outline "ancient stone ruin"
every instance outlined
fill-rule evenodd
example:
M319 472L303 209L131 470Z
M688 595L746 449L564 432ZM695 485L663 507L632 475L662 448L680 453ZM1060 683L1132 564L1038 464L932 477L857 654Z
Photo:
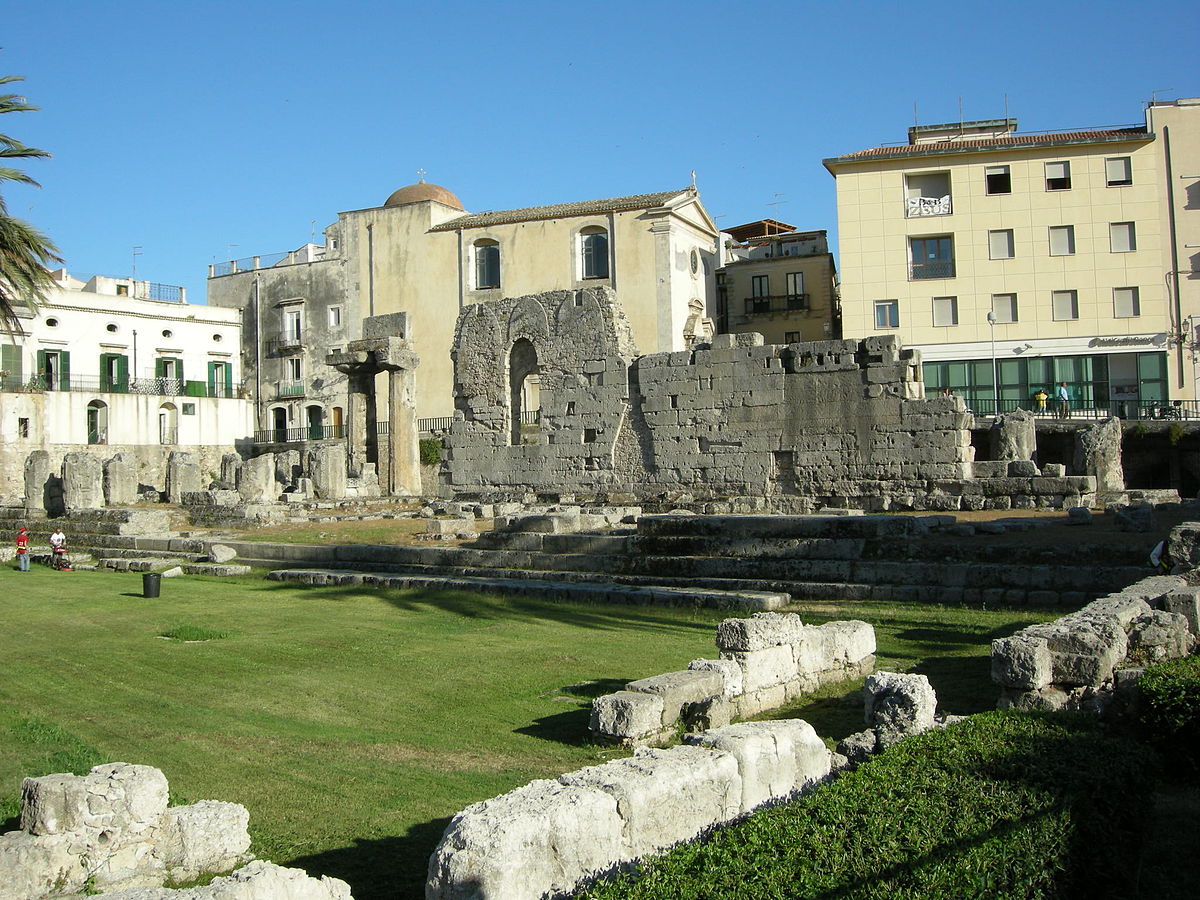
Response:
M798 615L765 612L746 618L728 618L717 627L716 641L720 659L691 661L687 670L631 681L624 690L594 699L589 729L595 740L638 746L669 741L681 724L689 729L719 727L781 706L828 683L861 677L872 670L876 640L872 626L862 621L831 622L821 626L805 626Z
M247 810L238 804L214 801L168 807L168 782L160 770L148 766L113 763L95 767L86 775L55 774L24 779L21 788L20 830L0 835L0 900L35 900L101 891L114 900L169 900L179 894L181 900L224 900L350 900L349 886L337 879L308 877L304 872L251 860ZM169 880L179 884L216 873L228 872L240 866L231 876L214 880L210 887L178 892L161 887Z
M460 313L454 344L456 420L449 431L446 470L450 488L457 493L504 496L525 491L629 494L642 499L686 491L696 497L766 497L775 511L809 513L822 506L885 510L1091 506L1095 496L1094 476L1044 475L1029 459L1028 441L1008 440L1002 469L976 470L970 431L974 418L957 398L925 399L918 352L901 349L893 336L770 346L757 334L721 335L694 350L638 356L621 306L611 288L553 292L468 306ZM1019 472L1009 473L1008 460L1028 462Z

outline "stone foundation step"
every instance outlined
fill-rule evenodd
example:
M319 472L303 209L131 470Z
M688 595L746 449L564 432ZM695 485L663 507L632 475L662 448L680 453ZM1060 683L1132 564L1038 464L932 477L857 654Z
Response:
M162 557L132 557L118 558L107 557L98 559L97 568L116 571L139 572L159 572L173 567L191 565L191 561L180 558Z
M321 569L286 569L269 572L268 579L319 585L361 585L367 587L408 589L413 588L470 590L496 594L539 597L579 602L702 607L759 611L779 609L791 601L787 594L755 591L708 590L691 587L638 586L606 582L560 582L544 579L434 575L408 575Z
M186 574L216 576L221 577L242 576L251 574L253 568L249 565L233 564L224 564L200 562L192 562L182 564L182 570Z
M109 559L120 559L124 558L131 559L158 558L176 560L183 558L191 562L206 562L206 555L202 553L183 554L169 550L154 550L140 547L132 548L87 548L89 549L101 551L97 554Z

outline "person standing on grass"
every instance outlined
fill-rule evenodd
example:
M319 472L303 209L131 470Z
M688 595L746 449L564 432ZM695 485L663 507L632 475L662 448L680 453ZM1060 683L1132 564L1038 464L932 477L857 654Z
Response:
M20 527L16 540L16 552L19 571L25 572L29 572L29 541L26 527Z
M1057 397L1059 404L1058 417L1066 420L1069 416L1069 407L1070 397L1065 382L1060 382L1057 392Z
M63 566L63 562L65 555L65 550L66 538L59 525L51 535L49 539L53 557L53 567L60 570Z

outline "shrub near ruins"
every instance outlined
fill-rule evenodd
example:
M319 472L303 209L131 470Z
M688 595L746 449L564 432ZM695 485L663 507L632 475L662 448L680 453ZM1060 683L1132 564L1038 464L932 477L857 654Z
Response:
M830 896L873 898L1131 896L1139 846L1137 836L1147 808L1155 771L1149 753L1137 744L1101 735L1086 721L1058 715L992 712L909 739L852 772L798 800L758 813L702 842L683 845L630 873L576 895L594 900L647 898L758 897L780 898Z
M1141 694L1139 718L1147 738L1162 749L1175 772L1194 778L1200 774L1200 656L1193 656L1166 661L1148 667L1138 684Z

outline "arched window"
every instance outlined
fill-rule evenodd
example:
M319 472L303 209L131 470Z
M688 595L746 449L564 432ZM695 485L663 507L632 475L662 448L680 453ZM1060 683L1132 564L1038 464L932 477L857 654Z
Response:
M343 417L343 408L334 406L331 410L331 426L332 430L331 437L337 439L345 438L345 429Z
M159 443L166 445L178 443L178 411L174 403L163 403L159 409Z
M514 343L509 356L509 371L511 424L510 437L513 446L525 443L523 430L537 431L540 418L540 370L536 348L528 339L521 338Z
M307 440L321 440L324 436L324 430L323 425L324 416L322 407L318 405L311 405L306 408L307 432Z
M87 418L88 444L98 445L107 444L108 418L108 407L103 401L94 400L88 403L86 412Z
M607 230L598 226L592 226L582 230L580 234L582 261L582 277L586 279L593 278L608 278L610 273L609 258L609 238Z
M500 288L500 248L497 241L486 239L480 239L473 244L475 271L475 290Z
M279 443L283 443L287 441L288 422L288 412L286 407L282 406L277 406L271 410L271 416L273 435L273 441Z

